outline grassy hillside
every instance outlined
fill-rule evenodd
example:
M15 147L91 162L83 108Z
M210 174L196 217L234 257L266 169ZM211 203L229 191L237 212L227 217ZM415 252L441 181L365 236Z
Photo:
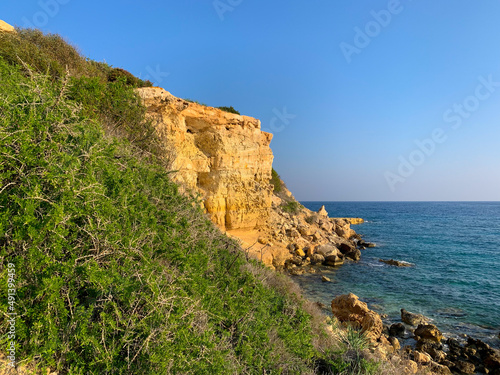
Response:
M337 341L326 333L322 318L311 303L303 301L290 281L245 258L244 252L209 222L192 199L180 195L165 169L161 149L132 88L147 84L123 71L81 57L76 50L59 37L21 29L18 35L0 34L0 262L2 280L7 280L7 263L15 264L16 353L17 359L68 374L286 374L370 373L376 366L357 356L343 354L349 349L359 350L364 344L357 338ZM7 286L0 289L0 309L8 312ZM4 313L0 318L2 333L9 329L7 317ZM3 335L0 346L5 349L9 340Z

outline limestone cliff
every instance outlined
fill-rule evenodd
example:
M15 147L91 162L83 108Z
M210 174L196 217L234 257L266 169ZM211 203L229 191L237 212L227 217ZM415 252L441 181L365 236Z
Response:
M190 192L200 193L206 211L220 228L228 230L241 229L252 229L266 226L269 219L272 196L272 188L270 184L273 156L270 146L272 134L261 131L259 120L226 112L219 109L205 106L178 98L163 89L154 87L137 89L147 109L147 114L151 118L168 153L174 180Z

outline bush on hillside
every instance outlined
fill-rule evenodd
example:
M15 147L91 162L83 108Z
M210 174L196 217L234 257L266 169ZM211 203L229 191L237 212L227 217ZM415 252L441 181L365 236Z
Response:
M136 77L129 72L121 68L112 68L108 73L108 82L114 82L118 80L122 80L126 84L130 86L137 87L150 87L154 85L148 80L144 81Z
M290 201L285 203L280 206L283 211L292 214L297 214L303 207L299 202L295 201Z
M278 193L281 192L282 188L281 178L280 177L273 167L272 171L270 184L271 183L273 186L273 191L274 193Z
M222 107L217 107L218 109L222 109L221 110L226 112L235 114L240 115L240 114L241 113L236 110L231 106L230 107L220 106Z

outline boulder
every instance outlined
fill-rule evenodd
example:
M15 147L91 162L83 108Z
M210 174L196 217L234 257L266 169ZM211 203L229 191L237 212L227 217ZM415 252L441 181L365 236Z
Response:
M347 295L341 295L332 300L331 306L333 314L339 321L348 323L356 328L361 329L371 341L375 341L380 338L383 328L382 320L378 314L368 308L367 304L359 300L357 296L351 293Z
M313 235L312 237L314 242L320 242L323 238L324 237L320 233L316 231Z
M350 259L356 261L360 260L361 256L361 252L360 250L356 248L352 248L352 250L344 254L345 257Z
M297 256L304 257L306 256L306 254L303 249L298 248L298 249L295 250L295 253Z
M438 363L432 361L429 366L429 368L433 374L442 375L452 375L452 373L451 371L448 367Z
M292 258L286 260L285 265L292 264L296 266L301 266L303 263L303 259L301 257L297 256L293 256Z
M321 264L325 261L325 257L323 255L316 253L312 255L311 260L311 264Z
M304 249L306 253L306 254L308 257L312 257L315 252L315 247L314 245L310 245L304 248Z
M330 281L332 280L327 277L326 276L322 276L322 282L332 282Z
M335 267L336 266L342 265L344 262L344 258L341 256L337 254L333 254L333 253L326 256L325 257L324 265L331 266Z
M350 241L343 238L337 237L330 240L331 244L335 245L339 250L345 257L356 261L360 259L361 255L361 251L351 242Z
M428 363L432 361L432 359L430 355L426 353L424 353L416 350L412 352L413 360L418 363Z
M305 272L306 271L302 268L291 268L293 269L289 269L288 271L290 275L299 276L304 274Z
M324 205L322 205L322 207L318 210L318 214L322 216L326 217L328 216L328 212L326 210Z
M416 374L418 371L418 367L417 363L411 360L407 359L408 360L403 360L400 365L403 369L403 374L407 375Z
M316 248L315 252L325 257L329 255L334 255L338 256L342 255L340 251L334 245L330 244L324 244L326 245L321 245Z
M389 337L388 340L396 351L402 348L401 347L401 346L398 339L395 337Z
M417 328L414 332L414 335L419 339L416 341L428 341L438 343L440 343L443 338L442 334L436 326L432 324L419 324Z
M490 351L484 353L482 356L485 367L492 371L498 371L500 374L500 350L492 349L488 350Z
M312 236L315 232L315 230L313 226L305 225L299 225L298 229L299 233L303 236Z
M351 233L350 224L348 224L340 225L336 224L335 229L336 234L340 237L341 237L345 239L349 239L351 235Z
M403 323L394 323L396 324L392 324L389 329L389 335L393 337L404 337L405 333L405 327Z
M471 363L466 361L460 360L456 362L455 363L453 369L454 370L458 371L459 373L466 374L474 374L475 372L475 368L474 364Z
M403 322L412 326L416 326L420 324L425 324L429 321L428 320L427 318L420 314L416 314L406 311L405 309L401 309L401 319Z
M332 231L334 226L333 225L330 221L324 220L325 221L320 221L320 229L321 229L326 232L330 232Z

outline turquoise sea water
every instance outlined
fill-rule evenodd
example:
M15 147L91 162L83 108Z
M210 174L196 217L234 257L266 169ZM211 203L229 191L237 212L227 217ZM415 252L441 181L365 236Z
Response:
M388 315L386 323L399 321L401 308L426 315L448 336L457 337L464 334L481 339L496 347L500 347L498 335L500 331L500 202L300 202L308 208L316 211L324 204L331 217L363 217L367 222L352 227L367 241L376 243L378 247L363 250L360 262L349 262L336 269L322 267L321 272L332 279L333 283L322 283L318 273L294 277L310 299L321 302L328 306L335 296L351 292L357 295L376 311ZM415 267L407 268L391 267L379 262L380 258L401 260L413 263Z

